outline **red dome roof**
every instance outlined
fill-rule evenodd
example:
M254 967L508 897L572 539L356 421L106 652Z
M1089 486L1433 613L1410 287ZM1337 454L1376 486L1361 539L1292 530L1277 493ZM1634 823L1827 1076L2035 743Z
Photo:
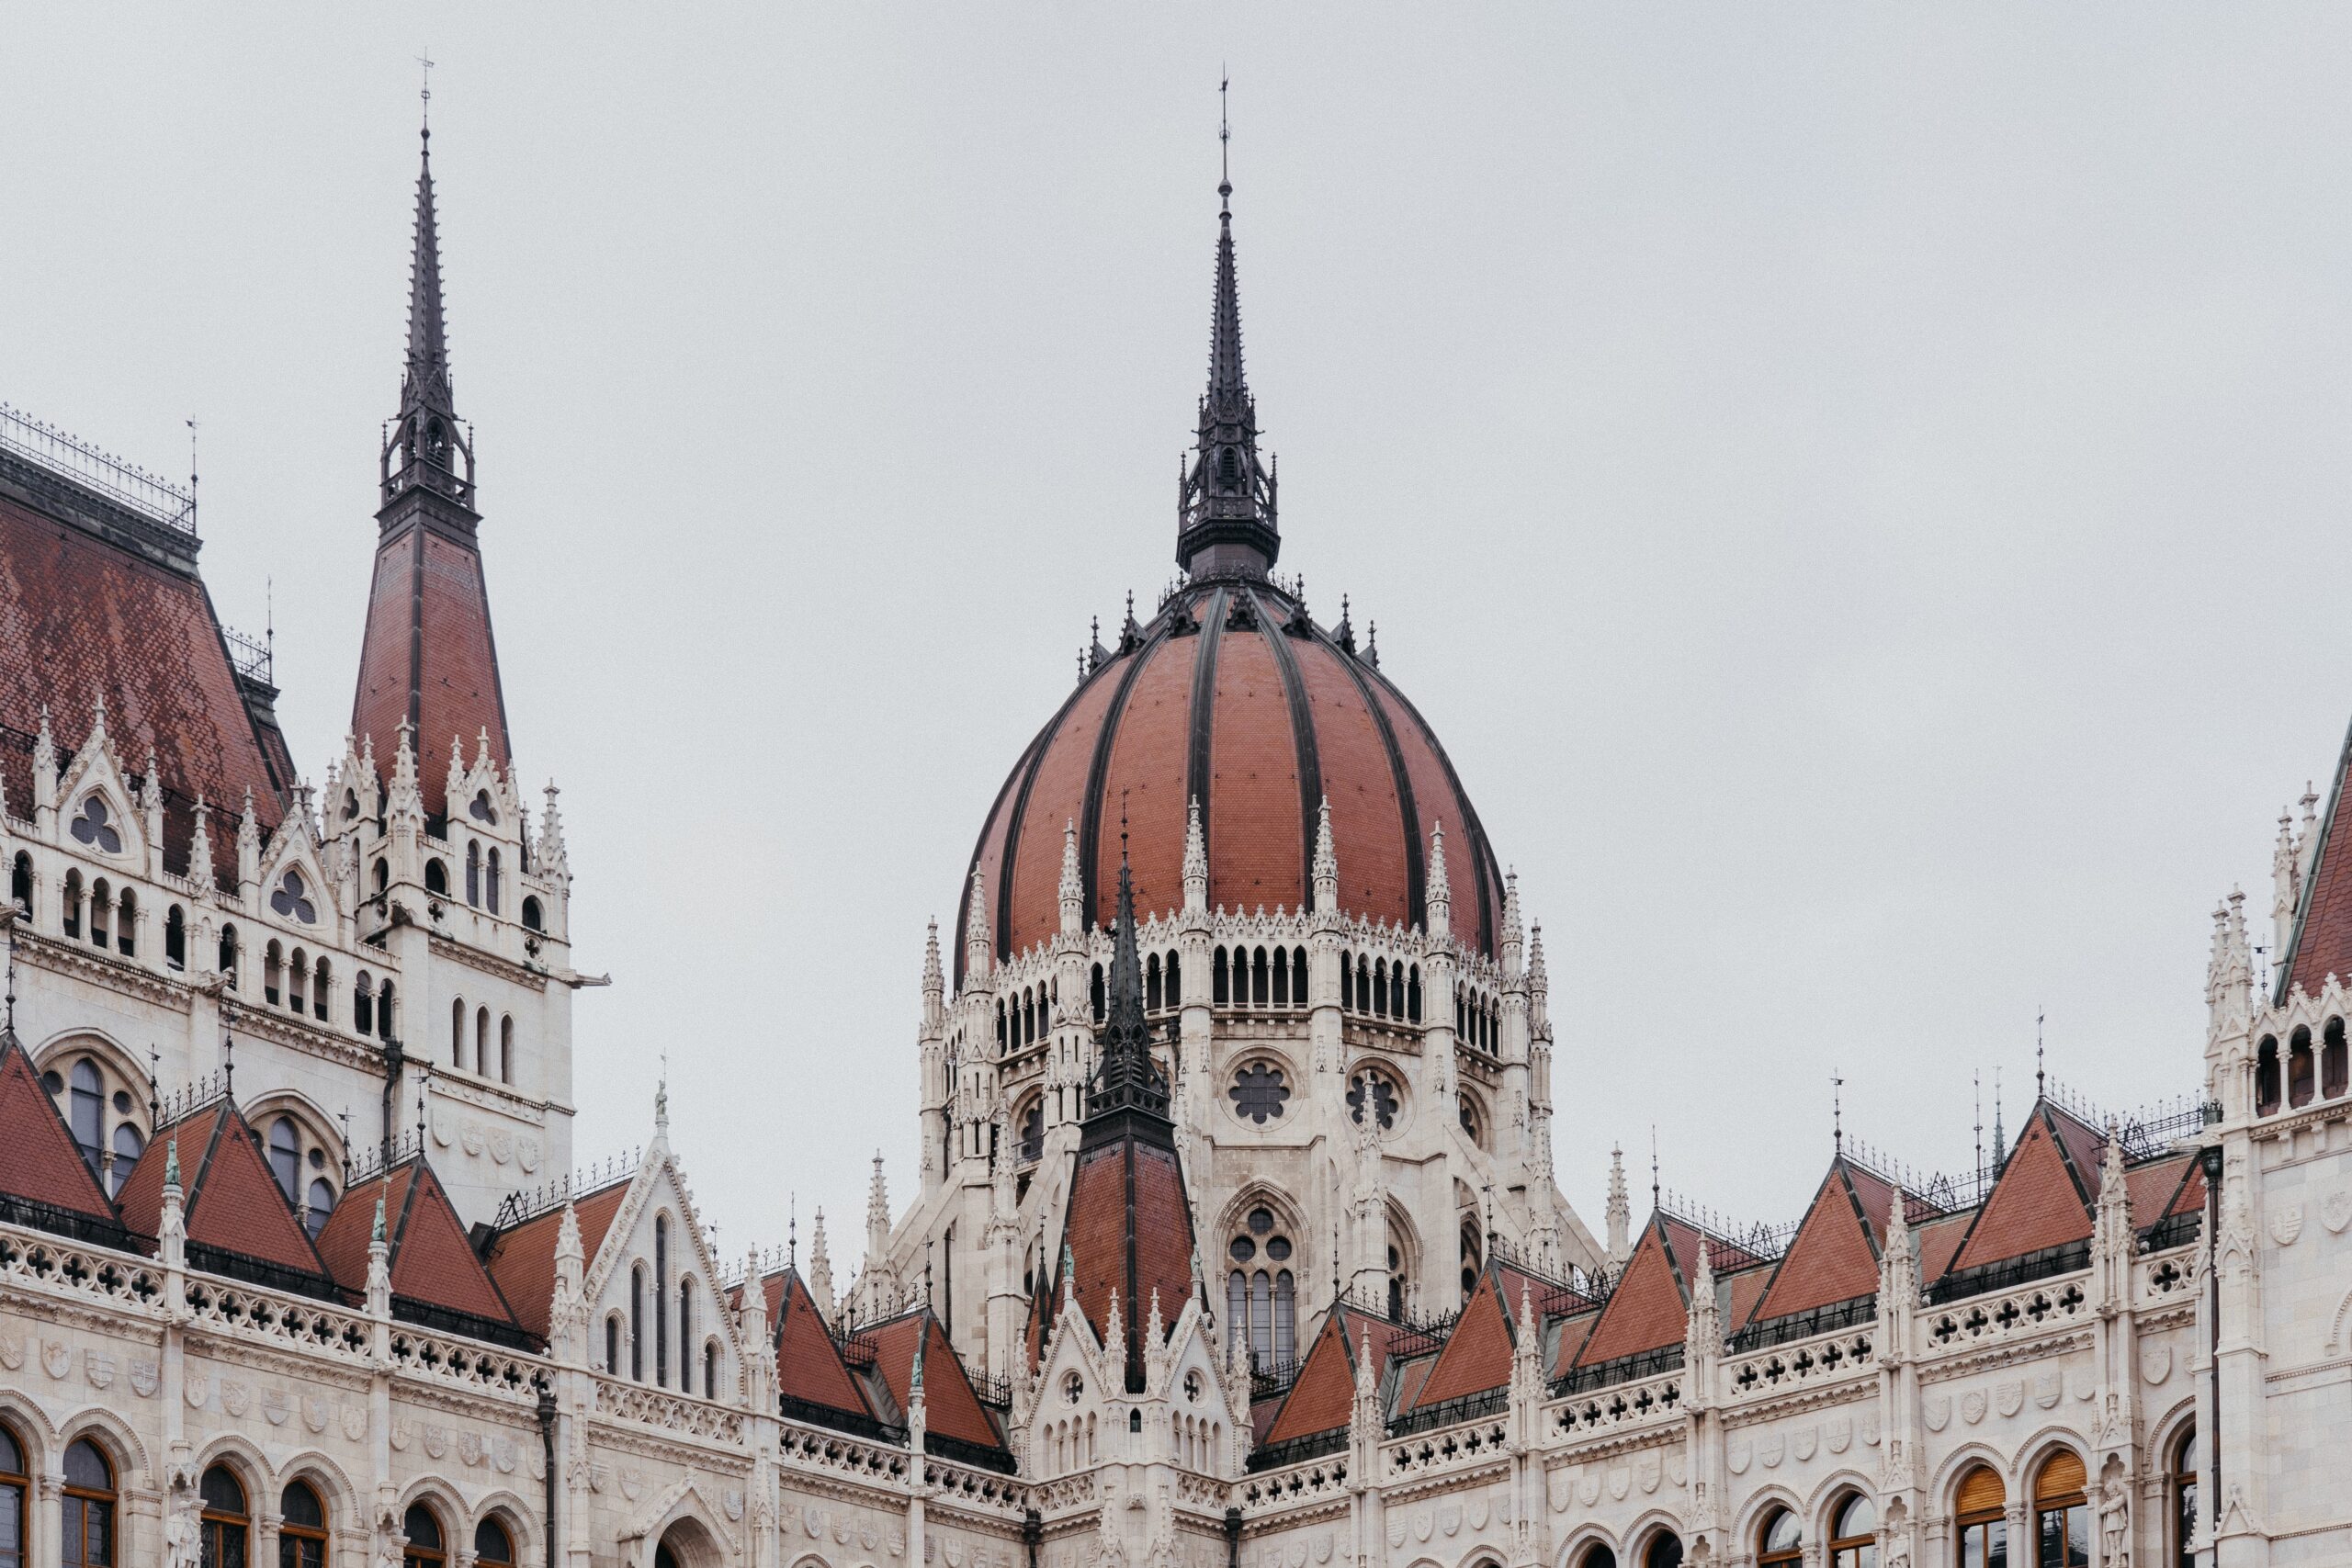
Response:
M1412 705L1370 663L1316 625L1288 594L1261 580L1192 584L1092 671L1033 740L1000 791L975 849L972 865L983 877L998 957L1019 953L1056 935L1065 823L1076 822L1089 911L1101 925L1113 919L1124 809L1139 917L1181 909L1188 799L1199 799L1208 854L1210 908L1298 909L1308 901L1318 804L1329 800L1343 913L1381 921L1423 923L1430 831L1444 826L1453 932L1465 946L1492 954L1503 898L1498 863L1445 752ZM960 899L956 959L960 969L969 897Z

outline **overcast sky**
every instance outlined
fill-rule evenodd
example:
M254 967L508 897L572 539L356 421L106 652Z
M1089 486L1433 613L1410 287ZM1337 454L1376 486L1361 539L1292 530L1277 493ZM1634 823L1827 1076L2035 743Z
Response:
M301 767L321 775L347 728L368 569L379 424L396 408L416 152L416 57L427 44L456 393L479 431L484 547L519 770L566 788L578 967L616 980L577 998L577 1150L583 1159L640 1141L666 1045L675 1140L729 1252L822 1204L850 1260L877 1145L901 1204L914 1187L915 1011L924 918L952 915L971 841L1005 770L1067 691L1088 621L1170 577L1172 471L1204 375L1216 211L1217 73L1231 65L1236 224L1250 380L1283 474L1284 558L1328 616L1343 591L1442 739L1548 938L1561 1181L1597 1229L1611 1141L1645 1161L1655 1123L1667 1184L1747 1218L1793 1218L1829 1156L1831 1072L1843 1070L1846 1128L1928 1168L1969 1163L1971 1074L2003 1068L2012 1126L2030 1094L2036 1011L2046 1007L2052 1071L2119 1110L2199 1086L2210 910L2240 880L2265 941L2277 810L2332 766L2352 697L2337 612L2352 421L2352 15L2275 6L764 6L739 11L424 6L10 8L0 135L0 397L168 472L200 419L206 578L225 618L255 628L273 577L282 716Z

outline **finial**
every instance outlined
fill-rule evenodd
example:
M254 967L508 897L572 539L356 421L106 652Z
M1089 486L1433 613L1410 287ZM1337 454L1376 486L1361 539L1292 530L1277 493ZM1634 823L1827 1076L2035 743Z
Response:
M668 1123L668 1102L667 1087L668 1052L666 1044L660 1055L660 1073L655 1099L655 1113L658 1131L666 1134Z
M384 1195L380 1184L375 1202L370 1236L371 1245L380 1245L386 1240L386 1211Z
M164 1175L165 1187L177 1188L181 1186L181 1170L176 1136L173 1135L168 1142Z
M430 71L436 63L429 59L429 45L426 52L415 58L422 68L422 84L420 96L422 106L421 118L423 137L429 141Z
M1218 189L1221 199L1221 211L1229 214L1229 197L1232 190L1229 175L1229 118L1227 112L1229 84L1229 73L1221 70L1220 95L1220 154L1221 178Z
M2046 1091L2046 1075L2044 1069L2043 1027L2046 1017L2046 1010L2038 1010L2036 1051L2037 1067L2037 1099L2041 1098Z
M1833 1093L1833 1138L1836 1153L1842 1157L1842 1077L1834 1066L1832 1077Z
M1656 1123L1654 1122L1651 1128L1653 1187L1653 1202L1654 1210L1659 1206L1661 1195L1657 1135Z
M787 1251L788 1266L797 1268L797 1190L788 1195L788 1235Z

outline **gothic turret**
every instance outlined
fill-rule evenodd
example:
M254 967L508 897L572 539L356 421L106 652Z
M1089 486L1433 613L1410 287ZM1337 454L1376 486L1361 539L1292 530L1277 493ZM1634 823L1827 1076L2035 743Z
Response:
M1230 576L1262 579L1278 556L1276 473L1260 458L1254 402L1244 374L1228 175L1218 186L1221 202L1207 388L1199 405L1195 450L1180 482L1177 562L1194 577Z
M472 434L457 415L448 359L428 127L417 182L407 347L397 416L388 423L379 456L379 542L356 684L352 731L390 756L403 720L413 727L419 752L434 757L451 745L483 739L501 775L513 761L480 551ZM424 783L427 815L447 815L447 786L429 777Z

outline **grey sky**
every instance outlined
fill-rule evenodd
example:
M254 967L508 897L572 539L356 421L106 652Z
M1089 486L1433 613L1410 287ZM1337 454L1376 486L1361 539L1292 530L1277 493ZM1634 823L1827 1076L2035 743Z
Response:
M1442 739L1547 935L1562 1182L1596 1225L1610 1140L1644 1152L1656 1122L1668 1185L1748 1218L1794 1216L1829 1155L1829 1073L1843 1067L1847 1128L1925 1167L1967 1164L1970 1070L2005 1066L2012 1123L2030 1091L2034 1013L2047 1004L2052 1071L2118 1109L2197 1086L2209 910L2240 879L2264 941L2277 807L2332 764L2352 694L2334 602L2352 417L2346 14L2325 7L802 7L689 12L424 6L11 8L0 148L0 396L166 471L201 419L205 567L224 616L254 627L273 574L284 718L302 767L322 773L347 724L370 550L375 441L398 389L421 47L427 39L458 403L478 423L486 556L519 767L562 782L577 876L576 958L616 985L578 999L578 1148L584 1159L644 1137L658 1050L671 1047L674 1133L725 1247L782 1239L788 1192L832 1215L837 1258L854 1258L870 1152L911 1192L916 987L923 918L951 915L972 837L1005 770L1067 689L1088 618L1169 579L1174 472L1205 361L1220 63L1233 69L1235 220L1251 383L1283 472L1285 556L1327 618L1344 592Z

